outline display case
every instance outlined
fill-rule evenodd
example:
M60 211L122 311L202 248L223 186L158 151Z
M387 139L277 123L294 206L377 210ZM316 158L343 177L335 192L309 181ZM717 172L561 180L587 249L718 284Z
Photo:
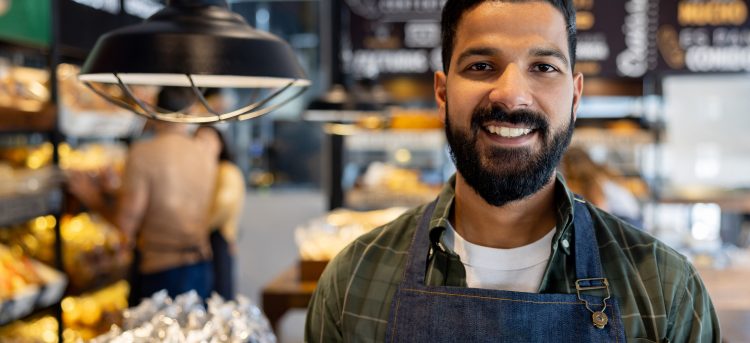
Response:
M446 148L444 131L440 129L407 130L389 129L387 130L358 130L344 137L344 159L342 183L344 207L359 210L372 210L396 206L413 207L433 200L439 192L444 182L451 174L451 163Z

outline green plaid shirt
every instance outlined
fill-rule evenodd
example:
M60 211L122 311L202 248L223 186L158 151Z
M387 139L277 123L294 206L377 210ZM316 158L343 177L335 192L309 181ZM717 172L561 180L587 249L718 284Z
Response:
M683 256L646 233L638 230L606 212L587 204L592 215L604 274L608 278L612 295L618 300L628 342L720 342L719 324L711 300L696 270ZM402 278L408 249L417 224L426 206L420 206L409 211L394 221L358 238L330 262L320 279L308 309L305 336L306 342L384 342L392 298ZM559 175L556 184L556 199L558 206L557 231L553 239L550 258L539 289L540 293L575 293L575 263L571 254L573 211L573 196ZM428 285L437 285L466 287L465 270L458 256L437 244L449 224L448 220L455 194L453 178L439 195L435 211L430 221L430 235L433 246L428 262L426 278Z

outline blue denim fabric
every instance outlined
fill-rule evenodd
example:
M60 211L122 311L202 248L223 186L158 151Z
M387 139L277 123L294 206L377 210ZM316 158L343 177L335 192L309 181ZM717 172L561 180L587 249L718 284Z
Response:
M135 292L135 299L139 300L163 289L167 290L169 296L174 297L194 289L203 299L209 298L212 288L213 276L212 263L208 261L179 267L152 274L140 274L139 287L131 290L131 292Z
M598 329L593 325L592 314L576 294L540 294L457 287L425 286L424 278L426 262L429 251L428 222L434 207L434 202L428 208L421 221L412 242L403 280L393 299L386 337L386 342L626 342L617 302L613 299L606 300L605 312L610 322L602 329ZM576 263L576 275L579 280L602 277L602 269L590 214L582 203L576 202L574 224L574 251ZM603 297L581 294L593 311L601 311ZM598 280L585 285L601 285Z
M213 254L213 270L214 274L213 285L213 290L225 299L230 300L234 299L235 295L234 284L234 258L229 250L229 244L219 230L214 230L210 235L210 241Z

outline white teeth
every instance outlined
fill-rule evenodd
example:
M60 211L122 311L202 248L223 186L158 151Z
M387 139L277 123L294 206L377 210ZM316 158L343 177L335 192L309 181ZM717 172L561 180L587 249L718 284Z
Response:
M514 131L514 129L509 128L505 127L501 127L500 132L499 131L500 136L507 137L511 136L511 131Z
M514 138L522 136L530 133L533 129L525 128L513 128L497 126L487 126L487 130L491 133L507 138Z

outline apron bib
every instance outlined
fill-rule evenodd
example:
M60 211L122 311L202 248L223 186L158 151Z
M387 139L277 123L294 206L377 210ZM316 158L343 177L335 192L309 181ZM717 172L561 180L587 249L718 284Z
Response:
M403 279L392 301L386 336L386 342L626 342L617 302L610 297L608 280L603 277L598 248L590 215L582 201L575 199L574 233L575 243L573 247L575 260L577 294L543 294L484 289L425 285L425 273L430 245L429 236L429 221L435 206L435 201L429 205L419 223L410 247ZM592 291L606 295L593 297Z

